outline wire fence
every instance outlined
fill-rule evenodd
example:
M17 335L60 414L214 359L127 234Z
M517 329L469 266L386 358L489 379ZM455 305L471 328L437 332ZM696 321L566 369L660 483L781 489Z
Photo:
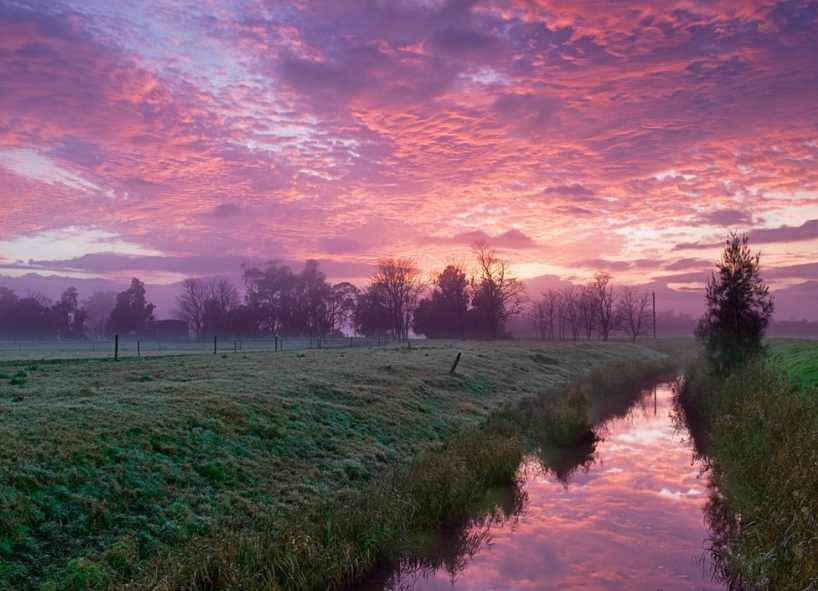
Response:
M357 337L327 338L328 339L292 338L248 339L211 339L207 341L136 340L131 339L74 341L0 341L0 361L35 360L130 358L184 355L227 354L262 352L299 351L314 349L329 349L363 347L374 347L388 344L388 339Z

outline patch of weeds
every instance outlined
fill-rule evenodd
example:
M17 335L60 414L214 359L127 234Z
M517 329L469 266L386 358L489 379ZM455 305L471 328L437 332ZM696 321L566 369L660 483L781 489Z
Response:
M544 365L559 365L559 360L553 357L545 355L541 353L537 353L533 355L532 354L531 359L535 362Z
M30 371L40 371L41 369L39 365L35 364L31 364L26 368Z
M105 581L106 579L104 570L100 564L81 558L70 561L66 569L61 583L55 589L62 591L91 591L106 589Z
M356 459L349 458L341 462L341 466L347 478L352 481L357 481L364 480L368 477L368 472L364 466Z
M7 373L3 372L0 372L0 379L10 379L11 376Z
M15 386L25 386L26 382L27 375L25 371L20 370L9 380L9 384Z
M213 482L220 482L226 480L226 475L223 464L219 462L208 462L198 466L197 471L203 476Z
M297 353L296 356L298 358L306 358L307 355L304 353Z

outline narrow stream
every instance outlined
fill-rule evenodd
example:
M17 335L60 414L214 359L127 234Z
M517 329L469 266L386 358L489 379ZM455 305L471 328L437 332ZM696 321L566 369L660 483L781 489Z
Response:
M706 474L701 476L699 466L691 463L692 452L671 421L672 394L667 384L646 392L625 417L612 420L603 427L603 438L594 449L580 450L579 460L551 457L529 460L522 466L524 507L519 514L499 522L441 536L436 541L436 554L403 563L380 582L361 589L432 591L437 590L560 590L583 591L618 590L638 591L715 590L726 588L712 581L710 564L703 560L709 535L703 512L708 495Z

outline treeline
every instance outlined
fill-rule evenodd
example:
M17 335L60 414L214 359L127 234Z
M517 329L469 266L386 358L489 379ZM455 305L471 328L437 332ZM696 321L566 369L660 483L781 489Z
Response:
M144 284L134 277L129 288L120 293L108 292L98 292L80 304L78 290L71 286L63 292L59 301L54 302L47 296L39 292L30 292L21 298L11 289L0 287L0 339L77 340L89 338L102 338L120 333L126 336L134 327L137 321L153 320L154 305L146 302Z
M534 304L530 313L538 337L544 340L591 340L595 335L606 342L614 331L622 331L634 342L638 336L653 334L653 305L651 292L627 285L614 288L609 274L600 272L595 274L592 281L583 286L572 286L558 290L547 290Z
M203 339L214 335L267 337L276 336L322 338L340 337L350 328L360 336L405 340L412 333L430 338L445 337L501 338L507 336L505 328L508 318L523 311L526 300L523 284L511 274L510 265L484 243L476 243L473 249L478 270L467 272L464 262L449 261L445 269L429 278L412 258L380 258L375 273L362 289L347 282L331 284L315 260L308 260L301 271L295 272L288 266L274 260L264 266L244 265L242 274L245 290L243 302L229 280L221 278L209 279L193 278L185 280L173 314L177 318L188 322L196 338Z
M412 334L429 338L474 338L497 339L512 337L509 327L544 340L608 340L611 335L635 338L653 335L653 303L650 291L627 285L615 286L609 273L596 273L587 284L547 290L532 300L512 271L511 264L482 241L472 246L473 264L449 257L443 269L426 275L412 258L379 258L375 273L361 289L347 282L330 283L316 260L308 260L298 272L275 260L263 266L244 264L243 269L244 296L227 277L184 279L171 316L188 323L192 339L297 337L320 338L340 337L351 330L358 335L404 341ZM98 292L82 303L75 288L68 288L57 303L37 292L20 297L8 288L0 287L0 339L56 339L111 338L114 334L131 335L139 322L153 320L154 304L147 302L144 283L134 277L129 288L121 292ZM670 310L656 313L657 336L692 337L696 322L691 315ZM776 336L818 337L818 322L802 321L772 322L770 332Z

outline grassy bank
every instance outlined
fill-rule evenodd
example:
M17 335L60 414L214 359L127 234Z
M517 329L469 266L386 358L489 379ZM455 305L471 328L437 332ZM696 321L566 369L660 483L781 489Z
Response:
M770 358L780 370L784 372L787 377L790 386L809 396L814 396L816 392L815 387L818 383L818 341L812 340L790 339L775 339L770 341L769 352Z
M548 386L564 382L616 358L657 358L656 352L624 344L541 345L531 343L400 348L127 360L123 362L77 361L35 364L5 363L0 370L6 377L0 383L0 589L103 589L123 580L165 580L176 564L196 564L215 577L209 565L235 556L237 564L271 564L272 540L287 522L306 532L318 522L332 538L344 519L325 520L335 509L325 499L349 499L377 483L386 472L415 483L417 476L400 476L402 469L437 455L442 442L478 424L501 405ZM177 557L196 556L216 540L224 540L221 550L198 562ZM213 588L188 577L170 588ZM448 372L457 350L464 353L455 375ZM275 556L300 557L301 546ZM384 537L378 552L389 551L390 537ZM378 495L371 491L354 502L364 503ZM438 502L447 495L435 492L426 498ZM371 531L353 522L352 532ZM303 539L295 532L284 541ZM361 515L377 514L376 505Z
M712 551L723 569L719 572L735 589L752 588L761 590L818 589L818 470L818 400L815 383L799 367L808 369L811 365L800 362L803 345L785 342L772 345L772 359L751 364L724 378L711 376L703 362L690 367L680 388L680 398L688 418L699 423L711 464L714 490L709 503L710 518L715 527Z

